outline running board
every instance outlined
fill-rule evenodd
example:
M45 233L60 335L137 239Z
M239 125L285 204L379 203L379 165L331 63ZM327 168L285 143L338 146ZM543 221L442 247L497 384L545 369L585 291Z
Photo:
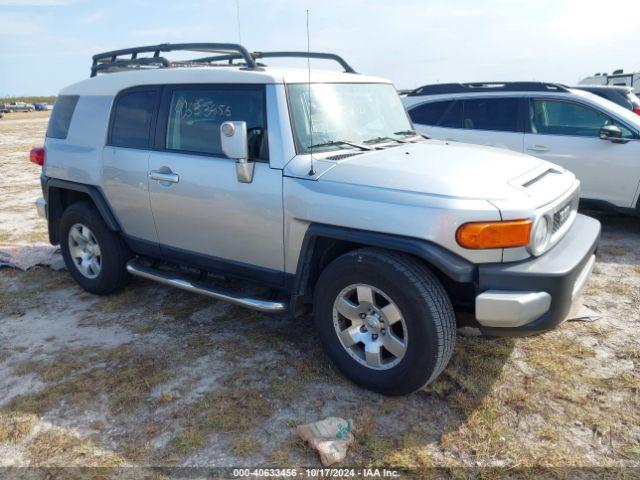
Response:
M258 299L244 296L222 290L217 289L193 282L173 273L161 271L152 267L146 266L134 259L128 262L126 268L130 274L158 282L162 284L171 286L191 292L196 293L244 307L266 313L278 313L287 311L289 305L285 302L281 302Z

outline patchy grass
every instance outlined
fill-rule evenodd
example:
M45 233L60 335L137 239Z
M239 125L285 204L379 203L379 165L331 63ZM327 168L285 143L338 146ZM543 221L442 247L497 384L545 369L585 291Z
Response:
M95 319L100 320L101 314L114 314L124 312L130 312L140 306L140 296L141 292L137 289L133 288L126 288L111 295L98 298L92 309L89 313L91 319Z
M623 358L627 358L633 360L640 360L640 344L633 344L624 346L620 350L619 355Z
M204 436L201 430L193 426L187 428L172 440L172 450L177 453L184 454L200 449L204 443Z
M245 431L256 426L272 414L272 407L261 390L239 388L235 389L223 389L207 395L191 406L186 418L198 419L205 431Z
M599 253L609 255L615 257L620 257L625 255L629 252L628 249L622 247L612 246L608 246L601 249Z
M200 334L195 334L190 336L186 340L186 356L190 359L195 359L203 356L211 352L214 347L215 349L216 343L213 339L208 336Z
M310 347L306 350L306 355L302 357L290 357L277 361L270 371L270 379L269 387L271 396L287 402L299 397L308 385L314 385L323 384L348 385L348 381L335 369L324 352L316 347Z
M204 296L191 293L176 289L169 295L164 296L159 310L165 315L172 317L175 322L183 322L191 317L194 313L211 305L211 299Z
M176 453L183 454L200 449L208 435L214 432L235 434L240 435L259 425L273 414L272 407L261 391L245 388L229 389L227 388L207 394L185 409L184 417L187 425L172 441L167 454L172 455ZM249 453L251 445L246 441L236 446L240 450L245 450Z
M5 291L0 291L0 315L5 316L23 316L28 308L29 298L27 292Z
M257 453L260 449L260 444L258 440L253 435L249 434L244 434L233 440L231 446L231 450L235 456L240 457L248 457L253 455Z
M415 426L398 435L391 435L382 428L377 420L376 411L368 407L354 422L354 432L355 442L353 447L354 455L358 462L372 468L385 468L411 471L416 474L424 474L435 465L433 453L428 451L428 442L424 439L429 436Z
M117 467L126 465L126 461L120 456L114 453L101 451L91 440L81 439L64 432L53 430L38 433L28 447L28 451L31 462L34 466L55 464L67 466L100 467Z
M40 415L63 403L77 407L89 406L101 393L108 398L110 411L115 414L134 409L147 400L152 388L170 379L169 358L135 350L130 344L118 347L98 351L86 348L65 351L48 361L30 361L17 366L16 374L36 373L47 384L45 388L35 393L17 396L8 403L7 408L11 411L33 412Z
M38 420L37 416L29 414L25 415L9 415L0 413L0 443L8 442L17 443L22 441L27 436Z

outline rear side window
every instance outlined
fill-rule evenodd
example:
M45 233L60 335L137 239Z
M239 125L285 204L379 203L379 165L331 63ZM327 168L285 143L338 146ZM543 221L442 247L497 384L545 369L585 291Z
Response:
M448 101L441 101L423 104L416 107L410 110L409 114L413 122L417 124L450 128L460 128L461 124L461 102L450 100Z
M463 124L465 129L489 130L494 131L517 132L520 130L518 125L519 109L519 100L516 98L493 98L489 99L469 99L464 102L464 107Z
M118 96L113 112L113 116L110 134L109 144L113 146L133 148L149 148L150 142L151 123L157 98L156 90L135 90L137 91L126 92Z
M63 95L58 97L55 103L47 129L46 136L50 138L62 139L66 139L73 114L80 96L74 95Z
M245 121L247 125L249 158L257 160L268 160L267 147L264 93L262 88L252 88L220 87L203 89L177 89L173 91L168 114L165 149L172 150L225 156L221 149L220 126L224 121Z

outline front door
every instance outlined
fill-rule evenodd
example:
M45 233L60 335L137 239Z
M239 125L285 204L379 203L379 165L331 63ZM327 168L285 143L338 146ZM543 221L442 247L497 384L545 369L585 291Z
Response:
M604 113L576 102L552 99L532 99L530 103L530 133L525 134L525 152L559 165L573 172L581 182L581 197L602 200L620 207L635 207L634 199L640 182L640 141L633 132ZM601 127L608 124L617 124L628 141L627 143L616 143L598 138Z
M284 267L283 236L282 171L269 167L266 134L265 94L263 85L192 85L167 87L163 94L155 142L157 149L149 154L149 186L152 210L162 251L166 256L215 270L219 269L274 284L282 282ZM249 134L249 158L257 162L252 183L241 183L237 181L235 161L225 157L220 148L220 124L226 120L246 121Z

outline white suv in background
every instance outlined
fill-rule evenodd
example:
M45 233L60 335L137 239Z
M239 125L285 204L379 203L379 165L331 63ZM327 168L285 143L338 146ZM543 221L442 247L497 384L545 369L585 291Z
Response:
M581 198L599 206L611 206L630 212L640 213L640 116L605 99L584 91L555 84L535 82L514 82L510 83L467 83L426 85L406 94L402 99L417 130L433 138L505 148L529 154L549 161L571 170L581 181Z

